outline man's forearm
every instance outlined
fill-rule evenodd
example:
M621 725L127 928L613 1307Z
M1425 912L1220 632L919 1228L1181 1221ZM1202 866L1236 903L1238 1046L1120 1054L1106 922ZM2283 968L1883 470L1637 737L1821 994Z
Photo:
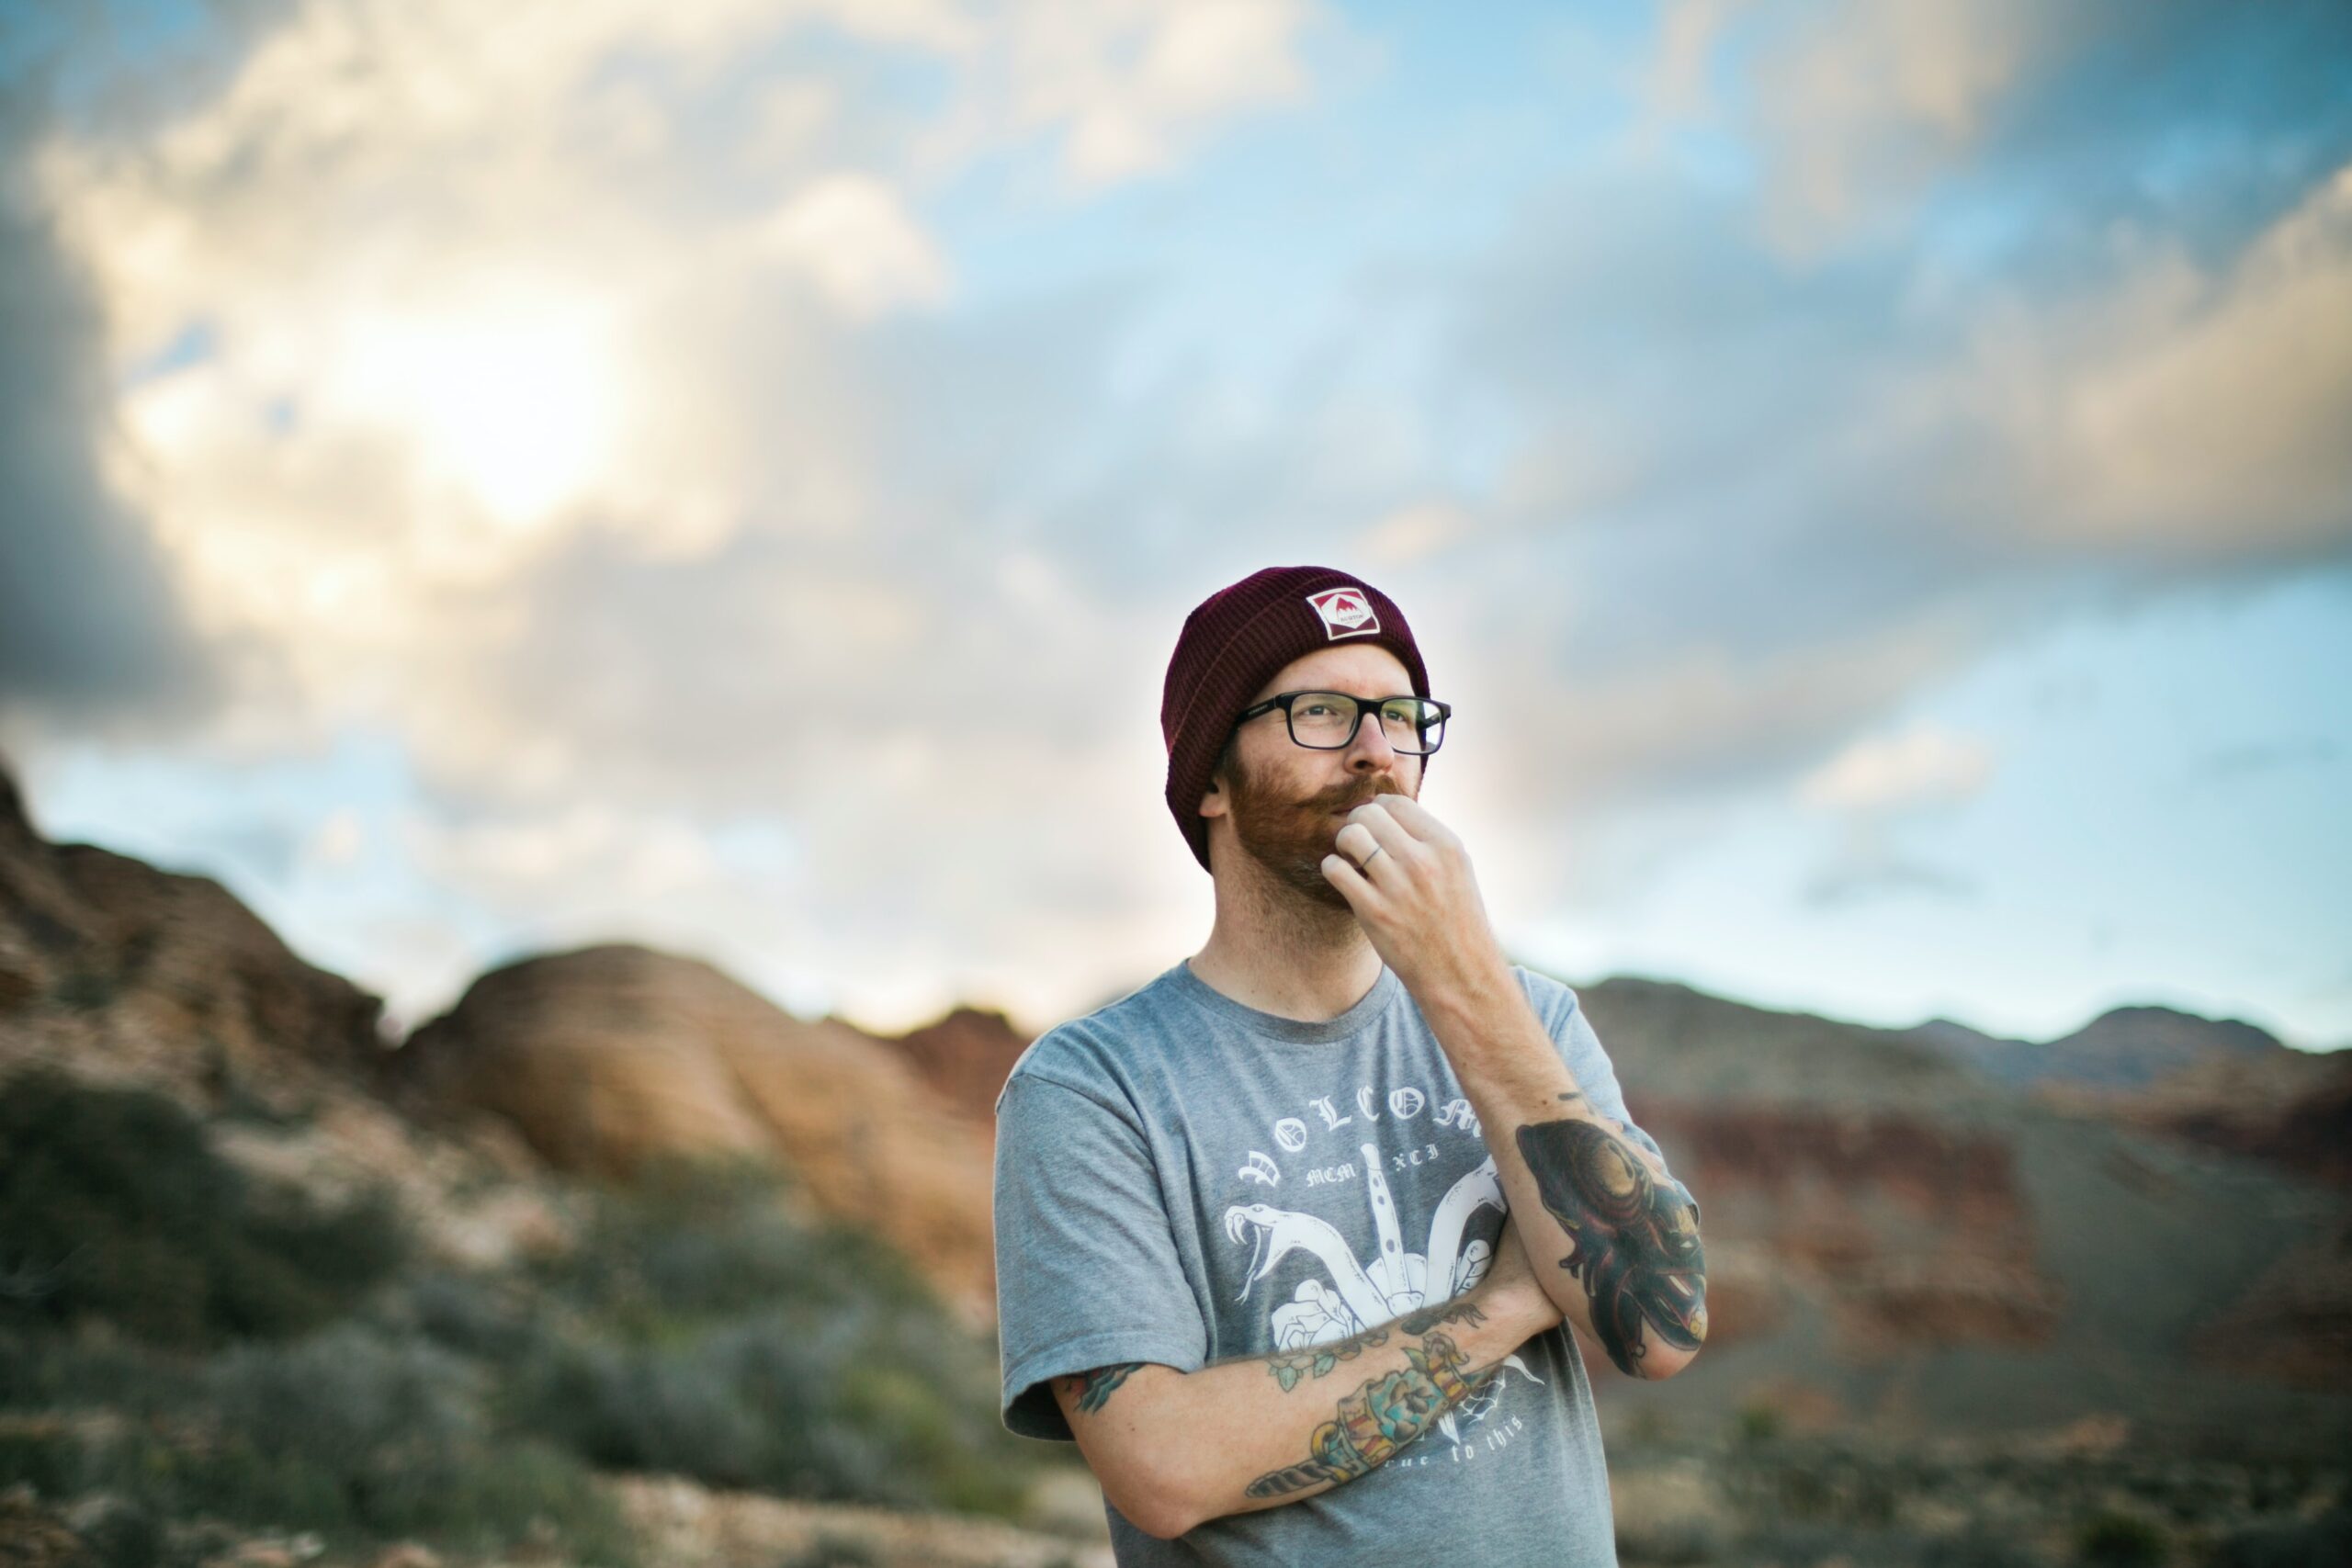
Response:
M1122 1512L1151 1533L1173 1536L1201 1521L1304 1499L1367 1474L1413 1442L1480 1386L1495 1368L1558 1317L1530 1288L1509 1293L1476 1291L1338 1341L1216 1362L1186 1375L1163 1367L1106 1368L1082 1377L1057 1381L1091 1462Z
M1497 984L1477 992L1419 1000L1476 1114L1539 1280L1570 1320L1595 1340L1620 1370L1638 1378L1669 1377L1695 1355L1706 1334L1705 1269L1694 1208L1668 1185L1653 1157L1585 1097L1513 976L1506 970Z

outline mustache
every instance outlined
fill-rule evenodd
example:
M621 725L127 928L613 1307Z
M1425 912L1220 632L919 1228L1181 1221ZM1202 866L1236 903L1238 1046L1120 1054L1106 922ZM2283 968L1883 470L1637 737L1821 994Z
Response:
M1343 813L1385 794L1406 795L1400 784L1393 775L1384 774L1363 780L1348 780L1315 796L1310 803L1315 808Z

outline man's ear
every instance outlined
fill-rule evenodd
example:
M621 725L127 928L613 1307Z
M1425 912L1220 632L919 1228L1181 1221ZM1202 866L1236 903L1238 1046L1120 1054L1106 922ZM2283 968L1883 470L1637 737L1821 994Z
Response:
M1207 789L1202 796L1199 814L1204 818L1214 818L1227 814L1228 798L1219 780L1213 776Z

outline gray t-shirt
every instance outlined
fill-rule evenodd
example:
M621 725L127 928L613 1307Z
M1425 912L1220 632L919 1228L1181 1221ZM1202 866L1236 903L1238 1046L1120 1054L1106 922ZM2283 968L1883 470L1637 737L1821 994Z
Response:
M1018 1062L997 1102L995 1225L1004 1421L1016 1434L1070 1438L1047 1380L1116 1362L1153 1362L1191 1372L1212 1361L1336 1340L1465 1290L1485 1273L1507 1209L1479 1125L1419 1008L1391 969L1348 1011L1323 1022L1295 1021L1252 1009L1216 991L1180 963L1132 995L1041 1035ZM1614 1564L1613 1529L1602 1448L1583 1362L1565 1325L1531 1339L1478 1395L1370 1474L1297 1502L1208 1521L1171 1542L1150 1538L1109 1508L1116 1560L1125 1564ZM1570 987L1515 966L1533 1007L1590 1103L1656 1154L1657 1145L1628 1120L1612 1066ZM1329 1411L1362 1382L1344 1362L1291 1391L1306 1409Z

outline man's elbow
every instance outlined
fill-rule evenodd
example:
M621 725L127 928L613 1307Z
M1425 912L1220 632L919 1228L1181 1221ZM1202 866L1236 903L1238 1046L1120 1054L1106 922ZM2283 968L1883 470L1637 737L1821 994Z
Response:
M1697 1359L1700 1347L1685 1349L1662 1346L1652 1346L1637 1362L1639 1375L1645 1381L1664 1381L1677 1375Z
M1696 1359L1704 1342L1709 1325L1702 1284L1700 1296L1686 1322L1679 1325L1678 1337L1688 1337L1690 1342L1687 1346L1664 1342L1662 1338L1656 1338L1645 1347L1636 1365L1639 1375L1645 1381L1664 1381L1677 1375Z
M1207 1518L1195 1495L1171 1467L1147 1468L1138 1466L1126 1469L1114 1479L1102 1478L1105 1495L1117 1512L1137 1529L1156 1539L1173 1540Z

